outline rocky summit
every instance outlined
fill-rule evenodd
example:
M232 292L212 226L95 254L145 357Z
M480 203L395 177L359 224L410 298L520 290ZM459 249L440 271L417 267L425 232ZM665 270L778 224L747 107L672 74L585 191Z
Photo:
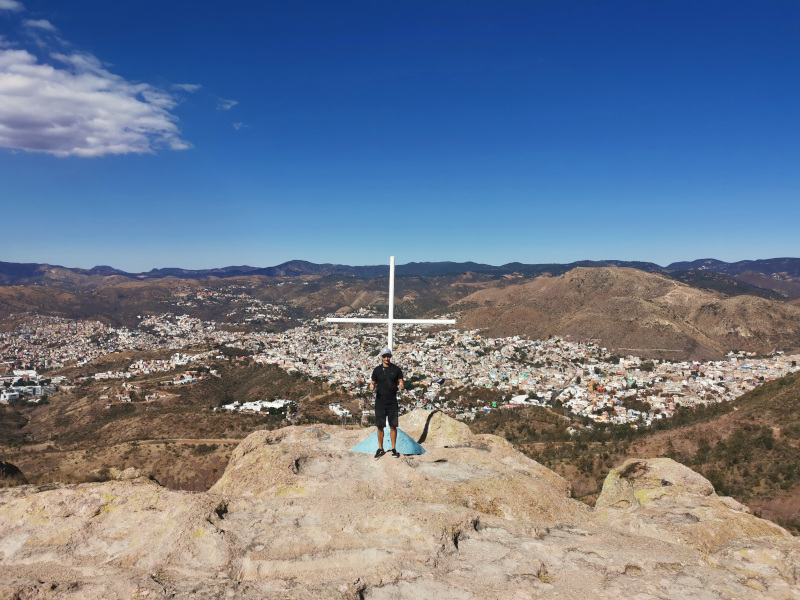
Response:
M756 517L734 499L717 496L709 481L670 459L630 460L610 473L594 509L571 499L568 482L493 435L472 435L466 426L439 413L416 411L401 418L401 428L428 450L424 455L378 459L349 451L370 432L324 425L255 432L239 445L221 479L205 494L169 490L131 470L112 481L77 485L21 486L0 490L0 598L317 598L356 599L585 598L688 599L775 598L800 599L800 541L776 525Z

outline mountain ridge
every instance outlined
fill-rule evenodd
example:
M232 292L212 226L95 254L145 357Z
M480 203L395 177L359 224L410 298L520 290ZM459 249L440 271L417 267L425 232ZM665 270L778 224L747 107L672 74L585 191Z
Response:
M24 263L0 262L0 285L43 283L58 279L57 273L93 278L121 277L133 280L147 280L173 277L181 279L228 278L258 275L269 277L340 276L369 279L384 277L389 273L389 265L372 265L356 266L328 263L320 264L302 260L291 260L271 267L254 267L246 265L193 270L177 267L157 268L137 273L124 271L108 265L99 265L88 269L68 267L46 263ZM530 277L545 274L559 275L577 267L627 267L653 273L658 272L707 271L730 277L736 277L748 272L760 273L769 276L782 275L789 279L800 278L800 258L781 258L748 260L729 263L715 259L702 259L672 263L665 267L646 261L601 260L584 260L567 263L530 263L512 262L497 266L473 262L412 262L396 266L397 277L430 277L476 273L500 276L516 274Z

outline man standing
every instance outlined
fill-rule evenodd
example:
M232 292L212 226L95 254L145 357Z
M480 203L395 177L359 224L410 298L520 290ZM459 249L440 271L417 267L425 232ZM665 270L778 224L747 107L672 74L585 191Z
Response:
M396 444L399 407L397 397L397 390L404 390L403 374L400 368L391 362L392 353L390 348L384 347L381 351L381 365L374 368L368 390L373 391L377 386L377 392L375 404L375 413L379 447L375 454L376 460L386 453L383 448L384 436L384 428L387 421L390 429L390 437L392 446L391 455L396 458L400 456L396 449Z

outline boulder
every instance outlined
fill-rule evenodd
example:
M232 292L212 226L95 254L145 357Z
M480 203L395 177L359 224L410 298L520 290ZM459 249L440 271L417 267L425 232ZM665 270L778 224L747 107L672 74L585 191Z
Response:
M668 458L630 459L608 474L596 503L599 517L623 530L672 542L689 545L704 551L712 551L731 540L747 537L774 536L789 536L788 532L777 525L749 514L749 509L732 498L717 496L711 483L687 467Z
M426 454L393 458L388 454L376 461L373 457L349 451L364 435L365 429L349 430L325 426L289 427L276 431L259 431L248 437L233 453L226 471L210 491L227 499L242 497L259 497L328 500L441 503L465 507L509 519L532 521L577 518L589 511L584 505L570 500L570 486L566 480L518 452L506 440L490 435L471 436L467 442L457 447L427 446ZM461 423L439 414L453 423L445 423L436 431L458 431Z
M467 442L473 435L469 427L464 423L451 418L440 411L436 410L431 411L419 409L401 416L398 425L411 437L428 448L435 447L456 446Z
M128 468L123 470L114 469L116 468L109 469L109 471L111 478L121 481L130 480L139 478L143 476L142 472L137 469L133 467Z

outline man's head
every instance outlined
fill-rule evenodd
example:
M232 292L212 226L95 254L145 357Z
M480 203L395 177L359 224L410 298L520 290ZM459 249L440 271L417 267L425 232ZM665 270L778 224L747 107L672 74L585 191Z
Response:
M381 359L383 364L387 364L390 362L392 355L391 349L387 347L384 347L381 351Z

